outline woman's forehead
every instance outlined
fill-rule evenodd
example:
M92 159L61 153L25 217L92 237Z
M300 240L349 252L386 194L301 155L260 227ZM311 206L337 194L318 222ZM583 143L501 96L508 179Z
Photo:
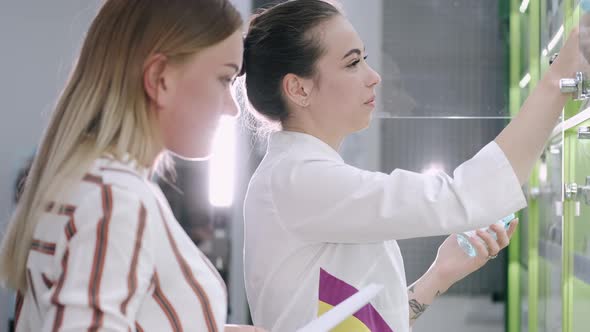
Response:
M321 30L319 36L325 51L325 55L329 56L333 61L336 57L340 60L346 57L349 52L354 49L359 49L362 53L364 50L364 45L359 35L350 22L345 18L341 16L338 16L326 22L319 27Z

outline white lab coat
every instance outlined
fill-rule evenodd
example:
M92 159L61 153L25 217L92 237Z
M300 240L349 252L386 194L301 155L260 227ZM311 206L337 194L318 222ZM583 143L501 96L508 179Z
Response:
M452 177L443 173L428 175L395 169L391 174L365 171L346 164L338 153L322 141L310 135L285 131L272 134L266 155L251 180L245 202L245 269L246 289L254 323L274 331L293 331L318 316L318 311L338 303L343 294L371 283L382 283L386 287L371 303L370 313L356 317L355 326L366 325L364 331L387 330L369 322L381 321L397 332L409 331L407 285L402 257L396 240L401 239L449 234L488 226L505 216L526 206L526 201L517 178L504 154L495 142L488 144L473 158L457 168Z

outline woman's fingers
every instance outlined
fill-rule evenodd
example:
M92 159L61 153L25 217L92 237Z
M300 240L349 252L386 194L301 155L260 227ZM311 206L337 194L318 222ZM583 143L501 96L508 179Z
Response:
M481 258L485 258L489 256L489 251L484 242L477 236L474 236L469 238L470 243L472 244L475 249L477 253L477 257Z
M510 222L510 226L507 232L508 237L511 238L513 234L516 230L517 227L519 223L519 219L517 218Z
M495 224L489 227L494 232L495 232L497 238L497 242L500 248L500 250L508 246L510 240L506 230L505 227L499 224Z
M494 256L498 254L500 250L500 247L497 241L491 234L486 231L480 230L478 230L476 234L484 241L488 249L489 256Z

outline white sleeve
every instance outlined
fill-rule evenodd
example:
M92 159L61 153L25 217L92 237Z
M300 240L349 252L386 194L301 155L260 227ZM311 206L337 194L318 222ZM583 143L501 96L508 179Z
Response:
M459 166L451 177L445 174L426 175L397 169L390 174L364 171L342 163L326 160L309 160L302 162L281 161L273 170L270 180L273 200L283 226L304 240L341 243L358 243L448 234L487 226L527 205L517 178L503 152L496 143L492 142L482 149L476 156Z
M83 204L77 207L74 216L74 227L70 231L71 236L65 249L56 259L60 262L61 272L50 298L50 308L43 323L43 331L80 331L84 330L121 331L135 330L135 319L141 300L148 291L154 269L154 255L145 206L135 194L120 188L102 185L101 189L84 200Z

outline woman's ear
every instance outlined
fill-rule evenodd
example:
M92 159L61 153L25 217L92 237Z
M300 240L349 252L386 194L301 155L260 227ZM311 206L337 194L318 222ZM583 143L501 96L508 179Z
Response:
M143 73L143 85L150 102L156 105L160 108L165 98L166 93L169 89L168 84L168 78L166 74L167 64L168 60L167 57L161 54L155 54L145 61Z
M311 90L313 87L313 80L302 78L294 74L287 74L283 79L282 83L282 87L284 95L290 102L303 108L308 107L310 103Z

